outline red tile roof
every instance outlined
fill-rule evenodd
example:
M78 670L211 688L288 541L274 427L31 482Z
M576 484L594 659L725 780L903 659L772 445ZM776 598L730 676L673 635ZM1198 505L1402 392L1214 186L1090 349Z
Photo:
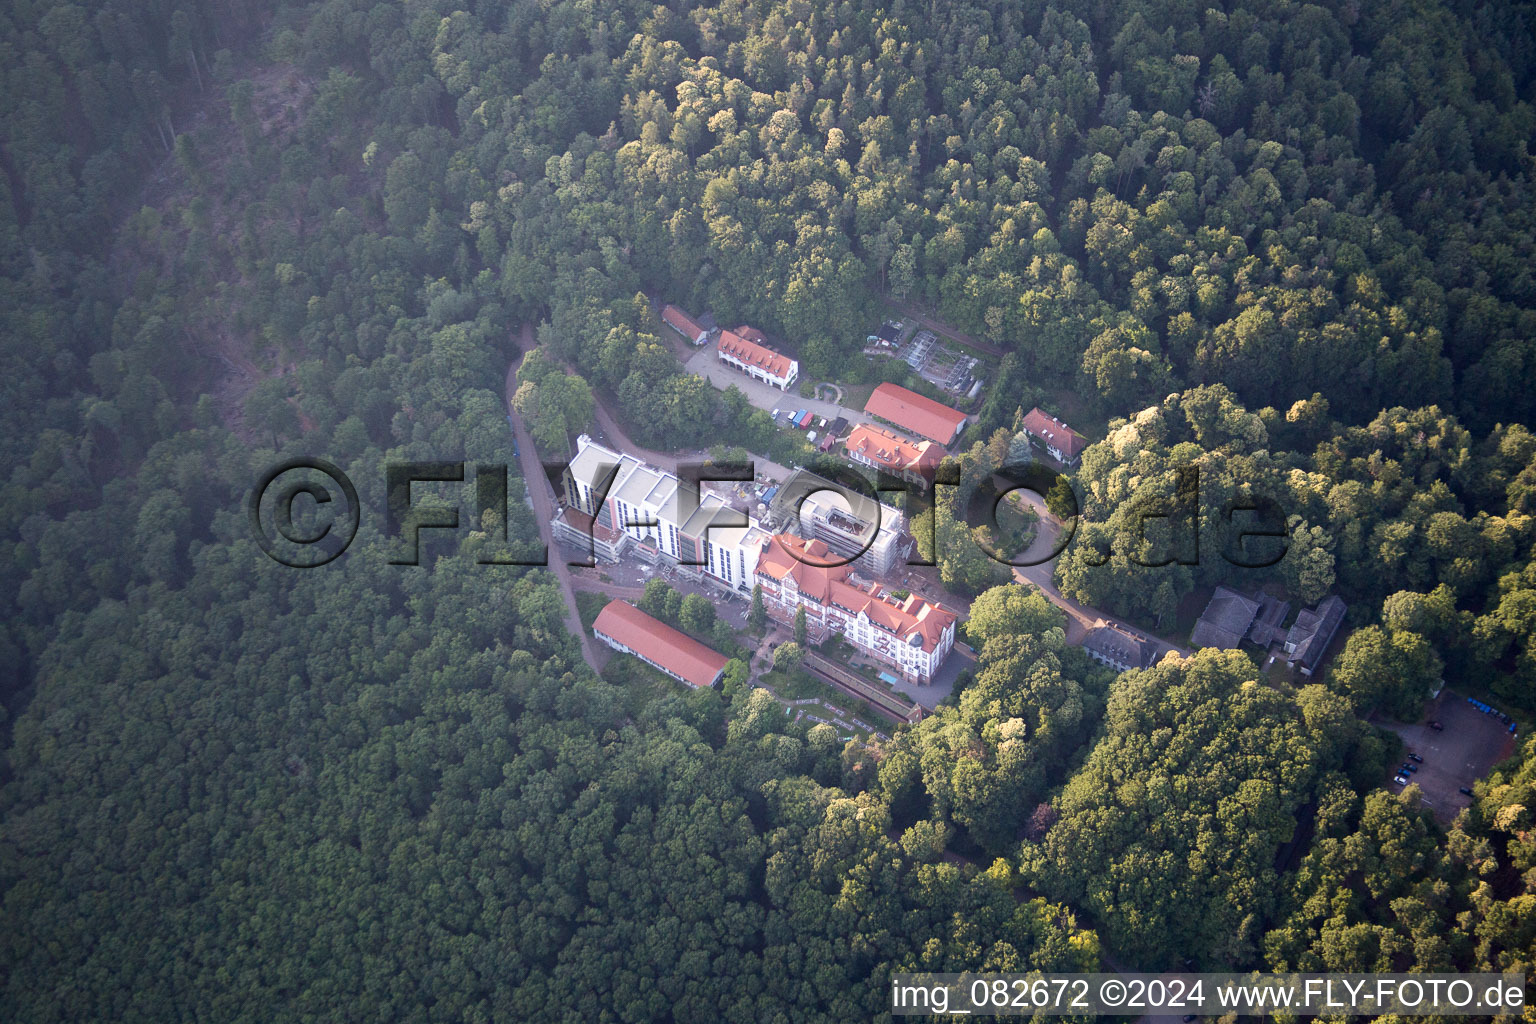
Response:
M872 623L906 642L915 632L925 652L933 651L947 628L957 621L957 616L940 605L913 594L902 600L893 599L877 582L859 586L849 582L850 567L846 565L825 565L836 557L821 540L807 541L794 535L779 534L768 538L758 562L758 572L780 583L787 577L792 578L798 590L824 605L833 605L854 616L863 613Z
M1035 407L1024 417L1023 426L1025 430L1063 453L1068 460L1075 460L1088 445L1088 440L1063 422Z
M845 449L850 453L857 453L876 465L896 473L938 467L943 453L930 441L916 442L870 424L860 424L851 431L845 443Z
M762 343L765 337L762 333L754 328L742 326L733 331L727 330L721 333L718 349L744 363L756 366L772 376L781 378L788 377L793 360Z
M676 306L668 304L664 308L661 315L662 320L684 335L690 341L694 341L701 335L705 333L704 328Z
M961 412L907 389L891 383L883 383L875 388L865 407L865 411L895 424L916 434L946 445L953 442L968 418Z
M614 600L603 607L594 624L594 631L614 640L643 658L670 671L695 687L712 687L729 660L717 652L623 601Z
M829 564L841 561L822 540L806 540L790 534L775 534L766 541L758 562L758 571L781 583L785 577L793 578L798 589L822 604L828 603L832 582L844 580L849 572L849 566Z

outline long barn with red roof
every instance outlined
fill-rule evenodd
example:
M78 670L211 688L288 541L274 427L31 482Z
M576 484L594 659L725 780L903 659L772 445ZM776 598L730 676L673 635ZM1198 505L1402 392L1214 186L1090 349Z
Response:
M604 606L593 625L594 636L617 651L634 655L670 677L697 688L712 687L721 680L728 658L624 601L614 600Z
M969 420L965 414L903 387L890 383L883 383L875 388L865 406L865 412L911 433L945 446L952 444Z

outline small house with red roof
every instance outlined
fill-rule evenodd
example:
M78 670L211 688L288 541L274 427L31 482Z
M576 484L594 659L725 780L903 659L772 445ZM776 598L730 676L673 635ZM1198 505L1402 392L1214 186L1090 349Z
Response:
M1076 466L1083 451L1089 445L1087 439L1060 420L1035 407L1025 417L1022 424L1024 432L1038 441L1055 460L1072 468Z
M662 309L661 319L664 323L676 331L692 345L702 346L710 339L708 330L676 306L669 304Z

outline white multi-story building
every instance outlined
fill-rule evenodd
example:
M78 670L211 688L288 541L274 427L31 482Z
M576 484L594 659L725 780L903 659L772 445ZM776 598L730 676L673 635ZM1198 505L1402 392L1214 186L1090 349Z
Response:
M792 622L798 608L805 608L808 636L818 642L831 634L841 636L860 651L899 671L904 679L925 684L931 682L955 644L956 614L918 595L895 596L878 583L857 581L847 565L828 565L838 560L824 542L781 533L767 538L756 566L756 581L761 587L768 613L781 622Z
M598 557L614 562L631 550L650 563L664 557L687 574L699 573L744 594L752 590L757 559L767 535L756 522L715 495L699 493L671 473L647 465L631 455L620 454L582 435L578 439L578 451L565 473L566 503L570 508L554 521L557 534L564 540L596 547ZM575 533L569 520L586 527L589 516L594 539Z
M768 346L764 334L754 328L743 326L722 332L717 347L717 356L720 362L781 390L786 390L798 377L798 362Z

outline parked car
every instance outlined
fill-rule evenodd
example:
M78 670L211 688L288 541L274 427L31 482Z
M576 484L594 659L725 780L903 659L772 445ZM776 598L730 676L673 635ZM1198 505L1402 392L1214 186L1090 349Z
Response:
M1410 775L1417 772L1418 766L1409 762L1404 762L1400 767L1400 771L1401 773Z
M1443 724L1438 721L1430 721L1428 724L1431 729L1435 731L1443 731Z
M1409 783L1409 779L1405 776L1400 774L1394 777L1393 782L1398 785L1405 786Z
M1423 763L1423 758L1415 753L1411 752L1407 756L1412 761L1416 763Z
M1465 795L1469 797L1473 796L1473 791L1469 788L1463 787L1458 790L1459 794Z

